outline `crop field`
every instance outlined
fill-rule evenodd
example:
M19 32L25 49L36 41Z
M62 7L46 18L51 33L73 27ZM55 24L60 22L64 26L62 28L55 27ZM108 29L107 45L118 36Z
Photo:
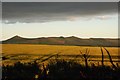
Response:
M101 47L97 47L83 46L72 46L56 45L45 45L29 44L1 44L2 50L1 49L0 53L2 53L1 57L3 60L2 59L2 64L8 64L6 65L10 64L14 64L12 63L19 61L23 62L27 62L38 61L39 63L48 62L50 60L58 58L56 59L62 59L75 60L81 62L79 63L83 63L84 62L84 58L83 55L87 53L89 64L94 63L98 65L99 63L101 64L102 53L101 52ZM109 52L111 56L114 63L118 63L119 53L120 48L114 47L105 47ZM102 46L102 50L104 55L104 60L105 64L110 64L108 55L105 49Z

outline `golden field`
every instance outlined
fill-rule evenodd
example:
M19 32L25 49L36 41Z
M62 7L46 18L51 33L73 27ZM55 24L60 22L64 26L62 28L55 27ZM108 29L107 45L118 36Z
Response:
M16 61L26 61L30 60L29 61L37 59L45 55L48 55L41 59L44 59L50 56L58 53L58 55L81 55L80 52L81 50L83 54L84 54L87 48L90 50L89 55L97 55L101 56L101 52L100 47L96 47L84 46L72 46L56 45L45 45L29 44L1 44L2 49L1 50L2 55L7 57L10 59L4 60L3 59L3 64L6 63L8 64L9 63ZM111 56L118 56L118 51L119 53L120 48L114 47L104 47L110 52ZM104 55L107 55L106 51L103 48ZM93 57L94 58L89 58L91 59L95 58ZM99 59L101 59L100 56ZM70 57L65 57L68 58Z
M2 53L9 54L18 54L22 53L29 54L43 54L54 53L61 52L61 54L74 54L72 55L76 54L80 54L79 50L83 51L84 53L85 51L85 50L87 47L90 51L90 54L99 55L99 54L101 55L100 47L96 47L82 46L68 46L54 45L39 45L25 44L2 44ZM118 52L119 48L113 47L106 47L106 49L108 49L112 56L113 55L118 55Z

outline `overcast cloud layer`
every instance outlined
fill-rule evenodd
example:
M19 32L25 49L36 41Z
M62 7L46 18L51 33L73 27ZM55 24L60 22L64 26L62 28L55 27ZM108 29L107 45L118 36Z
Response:
M99 19L109 19L110 16L108 17L104 17L110 15L112 15L118 13L118 3L116 2L85 2L71 2L73 3L68 2L64 3L66 2L61 3L63 2L56 3L52 2L51 3L47 2L29 2L3 2L2 5L2 15L3 23L14 23L18 22L23 23L32 23L36 22L40 23L54 21L61 21L70 20L70 21L78 19L78 18L87 20L90 19L94 18Z

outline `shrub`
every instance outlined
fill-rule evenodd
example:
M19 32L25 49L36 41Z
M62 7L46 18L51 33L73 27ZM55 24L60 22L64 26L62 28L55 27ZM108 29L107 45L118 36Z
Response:
M19 62L15 63L14 65L10 66L3 66L2 71L3 72L2 75L2 80L29 80L34 79L36 74L40 74L41 72L42 71L38 68L41 66L37 66L39 65L35 62L33 63L28 63L24 64Z

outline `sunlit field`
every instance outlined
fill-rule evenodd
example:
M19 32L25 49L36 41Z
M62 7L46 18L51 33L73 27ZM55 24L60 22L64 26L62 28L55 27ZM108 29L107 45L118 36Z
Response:
M101 63L101 55L102 57L101 48L99 47L81 46L72 46L56 45L44 45L22 44L3 44L1 45L2 47L2 52L1 52L3 57L5 57L5 60L3 60L3 64L11 64L18 61L24 62L28 62L35 61L35 60L41 63L42 62L46 62L52 59L57 59L55 58L62 59L68 59L80 61L82 64L83 60L84 60L82 55L86 52L89 57L89 63L94 63L98 64ZM113 61L115 61L115 63L118 59L118 50L120 50L120 48L114 47L105 47L110 53L110 54L112 57ZM107 53L103 47L102 49L104 54L104 58L105 62L104 60L105 63L109 64L109 58ZM87 53L86 51L87 49Z

